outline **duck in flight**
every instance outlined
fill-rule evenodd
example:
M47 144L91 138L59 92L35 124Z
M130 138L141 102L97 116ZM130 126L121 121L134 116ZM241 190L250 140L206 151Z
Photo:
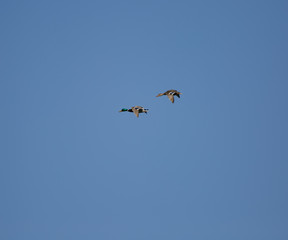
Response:
M166 95L173 104L174 102L174 96L178 96L176 97L180 98L180 94L181 94L183 93L176 91L178 90L169 90L163 93L159 93L156 97L160 97L161 96Z
M146 113L146 115L149 109L144 109L143 107L139 106L134 106L132 107L131 108L131 109L122 108L119 112L127 112L125 111L129 112L133 112L136 116L137 117L139 117L139 113Z

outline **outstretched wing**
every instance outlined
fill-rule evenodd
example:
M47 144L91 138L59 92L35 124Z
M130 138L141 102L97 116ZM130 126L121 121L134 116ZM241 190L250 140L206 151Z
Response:
M132 107L132 109L134 113L136 116L137 117L139 117L139 108L137 107Z
M174 103L174 96L169 94L167 95L171 102Z

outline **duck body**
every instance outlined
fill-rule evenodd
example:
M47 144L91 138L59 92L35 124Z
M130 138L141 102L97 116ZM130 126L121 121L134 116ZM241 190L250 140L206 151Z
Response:
M132 109L126 109L124 108L119 111L120 112L126 112L124 111L132 112L137 116L135 117L139 117L139 113L146 113L147 115L148 109L144 109L143 107L139 106L134 106L132 107L130 108Z
M176 90L170 89L172 90L169 90L163 93L159 93L156 97L160 97L161 96L166 95L173 104L174 102L174 96L178 96L176 97L180 98L180 94L181 94L183 93L179 92Z

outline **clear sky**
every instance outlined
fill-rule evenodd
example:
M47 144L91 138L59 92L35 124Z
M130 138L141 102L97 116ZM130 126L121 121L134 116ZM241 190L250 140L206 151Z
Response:
M287 110L288 96L288 1L213 1L156 1L4 1L0 2L0 104L1 108L0 129L0 239L11 240L96 240L175 240L244 240L288 240L288 115ZM156 94L174 88L184 94L172 104L165 95L157 99ZM130 112L119 113L120 108L128 108L139 105L150 109L148 114L140 114L138 119Z

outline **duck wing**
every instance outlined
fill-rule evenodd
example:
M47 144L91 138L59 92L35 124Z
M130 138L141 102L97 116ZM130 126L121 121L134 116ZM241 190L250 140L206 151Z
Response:
M134 106L136 107L132 107L132 110L136 116L137 117L139 117L139 110L143 107L138 106Z
M168 97L173 104L174 102L174 96L169 94L167 94Z

